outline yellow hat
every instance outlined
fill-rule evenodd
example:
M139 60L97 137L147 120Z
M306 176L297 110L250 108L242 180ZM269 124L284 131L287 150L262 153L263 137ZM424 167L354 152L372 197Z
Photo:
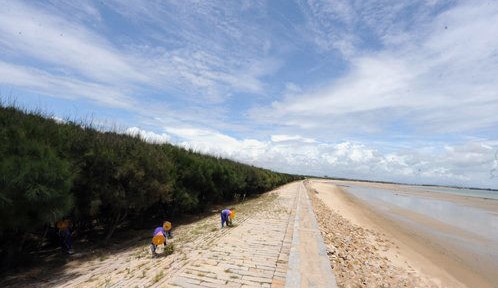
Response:
M167 231L171 230L172 226L172 224L168 221L164 221L163 224L163 229Z
M61 230L64 230L68 228L69 226L69 221L67 220L62 220L58 222L57 223L57 228Z

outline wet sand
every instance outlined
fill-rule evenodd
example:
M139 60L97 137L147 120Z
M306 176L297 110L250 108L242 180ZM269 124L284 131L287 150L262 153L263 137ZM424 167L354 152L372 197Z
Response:
M421 197L451 201L495 212L497 208L496 201L488 201L484 199L424 191L399 185L359 182L312 180L307 185L321 229L330 251L329 255L339 286L346 287L366 286L371 287L404 287L495 287L496 277L492 271L496 270L492 263L480 263L481 267L471 267L466 259L473 256L460 251L449 242L444 242L405 225L380 213L363 201L343 191L340 186L352 185L393 190L397 193L414 193ZM425 225L442 229L457 229L418 214L402 209L398 212ZM467 233L463 230L453 233Z

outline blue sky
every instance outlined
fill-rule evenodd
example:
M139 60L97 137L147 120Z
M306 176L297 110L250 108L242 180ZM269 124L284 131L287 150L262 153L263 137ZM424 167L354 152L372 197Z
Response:
M283 172L417 183L430 183L498 188L497 156L498 144L498 2L494 1L181 1L0 1L0 94L3 99L14 98L21 106L40 109L59 119L90 119L100 127L117 127L125 133L139 134L153 142L168 142Z

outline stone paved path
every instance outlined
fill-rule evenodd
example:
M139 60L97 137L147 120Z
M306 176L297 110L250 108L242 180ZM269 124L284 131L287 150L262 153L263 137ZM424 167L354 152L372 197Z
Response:
M257 212L234 228L229 228L230 232L219 239L213 246L187 265L171 279L156 285L168 284L173 286L188 287L284 287L287 268L288 256L291 248L297 191L295 182L278 190L278 198L272 202L270 207L262 211Z
M220 229L220 221L218 213L190 224L177 227L174 231L175 237L172 241L175 245L175 253L165 257L151 258L148 246L148 238L138 241L134 247L128 248L85 261L74 260L70 262L60 271L48 271L34 275L27 274L30 280L11 282L6 286L26 287L192 287L336 287L320 234L318 230L312 209L302 182L294 182L259 197L236 205L237 213L235 227ZM327 263L322 262L323 258L327 259Z
M286 186L279 190L277 199L270 208L257 213L234 229L196 259L187 265L174 277L165 283L182 287L336 287L334 278L323 241L305 188L301 181ZM291 258L289 263L289 254Z
M297 200L296 215L294 223L294 228L293 239L290 252L290 256L286 280L286 287L336 287L336 282L335 277L331 269L327 251L312 208L305 186L300 182L297 188Z

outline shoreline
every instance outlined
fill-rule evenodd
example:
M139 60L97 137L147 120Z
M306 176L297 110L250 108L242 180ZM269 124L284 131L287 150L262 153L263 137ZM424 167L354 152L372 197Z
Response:
M493 212L497 212L498 200L493 198L473 196L467 196L449 193L447 192L437 192L431 191L422 187L417 188L413 186L382 183L359 182L324 180L319 180L320 183L332 183L340 187L356 186L359 186L367 188L374 188L394 191L397 193L405 195L415 195L423 198L427 198L446 201L479 208L482 209Z
M398 269L397 273L410 275L411 287L421 286L442 287L492 287L492 280L483 277L469 267L462 258L467 255L457 255L447 248L451 243L442 243L418 231L414 231L397 221L390 219L376 211L365 202L343 191L339 186L348 185L347 181L326 181L318 180L309 180L310 194L328 208L332 214L336 214L345 219L352 228L358 227L365 231L366 238L374 236L375 240L362 245L377 247L378 254L385 258ZM433 195L438 193L418 190L414 191L393 184L361 183L361 186L394 190L398 193L414 193L419 196L456 202L466 205L470 203L483 209L496 211L496 206L488 203L481 199L449 194L439 195ZM353 265L352 269L362 269ZM360 183L355 181L353 185L357 185ZM320 213L316 213L318 217L322 217ZM332 224L320 223L324 226ZM327 230L327 226L321 228ZM317 211L322 213L326 211Z

